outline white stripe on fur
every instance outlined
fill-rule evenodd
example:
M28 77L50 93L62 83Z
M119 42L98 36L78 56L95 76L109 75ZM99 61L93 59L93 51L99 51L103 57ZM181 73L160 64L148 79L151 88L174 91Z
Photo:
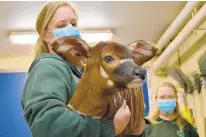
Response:
M107 74L102 66L100 66L100 71L101 75L105 78L108 78L109 77L108 74Z
M133 62L133 59L131 58L126 58L128 59L123 59L119 61L121 65L122 64L126 62Z

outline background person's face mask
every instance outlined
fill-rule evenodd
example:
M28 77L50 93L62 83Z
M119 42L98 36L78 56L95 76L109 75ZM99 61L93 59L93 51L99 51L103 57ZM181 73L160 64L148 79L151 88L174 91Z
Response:
M169 114L174 111L174 110L176 107L176 99L163 99L165 100L161 99L158 99L157 102L158 106L160 110L161 111L165 114Z

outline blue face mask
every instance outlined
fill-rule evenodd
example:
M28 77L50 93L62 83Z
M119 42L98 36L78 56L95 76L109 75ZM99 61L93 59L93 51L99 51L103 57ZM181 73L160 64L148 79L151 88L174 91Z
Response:
M56 29L52 31L54 36L54 37L69 36L73 36L79 38L81 38L81 36L80 32L77 28L72 26L69 26L67 27Z
M158 98L157 104L158 102L158 106L160 110L161 111L165 114L170 114L172 111L173 113L173 111L176 107L176 99L165 100L159 99Z

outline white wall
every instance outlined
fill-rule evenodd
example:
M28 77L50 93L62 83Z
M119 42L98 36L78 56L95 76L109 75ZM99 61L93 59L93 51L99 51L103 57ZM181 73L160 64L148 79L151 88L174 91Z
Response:
M33 59L33 57L17 57L19 58L15 57L17 58L0 58L0 72L27 72L31 63L32 63Z

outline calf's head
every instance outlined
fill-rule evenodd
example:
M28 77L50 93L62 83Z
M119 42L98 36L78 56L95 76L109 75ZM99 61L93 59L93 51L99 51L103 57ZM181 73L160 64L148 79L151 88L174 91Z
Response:
M90 72L90 74L96 75L96 79L105 79L109 81L109 85L113 87L135 87L142 84L145 79L146 75L145 71L140 67L143 63L149 60L153 57L155 53L155 49L150 43L143 41L137 41L133 42L126 46L119 43L113 42L101 42L97 44L97 45L93 47L89 47L89 46L84 40L77 38L69 36L63 36L65 37L60 37L53 40L51 44L55 52L63 57L67 62L76 66L77 67L82 68L86 65L84 73Z
M130 87L134 84L135 85L141 84L145 79L145 72L141 67L136 64L135 63L132 57L132 52L129 48L124 45L114 42L101 42L94 48L97 48L99 50L100 66L100 73L103 77L107 78L113 82L116 87Z

